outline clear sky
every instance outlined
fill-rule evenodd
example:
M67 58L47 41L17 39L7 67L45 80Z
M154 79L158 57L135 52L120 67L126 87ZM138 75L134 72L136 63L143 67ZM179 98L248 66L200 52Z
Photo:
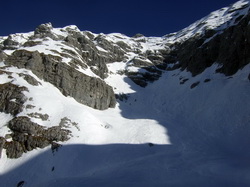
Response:
M213 11L229 5L237 1L237 0L180 0L3 0L1 3L1 19L0 36L5 36L12 33L33 31L39 24L44 23L51 22L54 27L63 27L69 25L77 25L80 30L88 30L97 33L105 33L119 32L131 36L140 33L146 36L162 36L182 29Z

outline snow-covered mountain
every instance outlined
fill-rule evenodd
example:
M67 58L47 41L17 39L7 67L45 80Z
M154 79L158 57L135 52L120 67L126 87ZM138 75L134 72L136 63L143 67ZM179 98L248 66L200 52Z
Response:
M162 37L146 37L140 34L130 37L119 33L105 34L96 34L89 31L81 31L75 26L67 26L63 28L55 28L49 23L38 26L34 32L13 34L0 38L0 175L1 186L35 187L42 186L182 186L243 186L250 186L250 70L250 26L249 1L241 0L227 7L214 12L182 30Z

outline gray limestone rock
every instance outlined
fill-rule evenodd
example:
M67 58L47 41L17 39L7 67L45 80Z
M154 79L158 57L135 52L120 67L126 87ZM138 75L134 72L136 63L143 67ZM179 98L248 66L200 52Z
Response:
M152 66L153 67L147 67L141 68L147 71L143 73L137 72L126 72L126 75L136 84L142 87L146 87L150 81L150 83L151 83L157 80L161 77L162 71L158 70L156 67Z
M42 84L33 77L27 74L21 73L19 73L19 76L24 78L24 80L25 80L30 84L34 86L37 86Z
M82 53L82 57L84 62L88 65L95 74L102 78L102 79L107 77L108 70L106 64L118 61L121 61L127 58L125 55L125 51L131 50L129 46L123 42L120 42L114 43L110 41L105 38L105 35L101 34L96 37L92 34L89 32L81 32L74 30L70 29L67 29L69 33L69 34L64 40L68 45L72 46L80 52L78 53Z
M42 44L42 42L40 41L34 41L30 40L32 41L28 41L23 44L23 47L31 47Z
M31 121L29 117L24 116L20 116L13 119L8 123L8 128L12 130L14 132L22 133L26 133L30 135L37 135L41 133L42 130L43 132L43 127L39 125L38 124Z
M107 40L103 34L101 34L97 36L94 41L96 42L98 46L102 48L108 52L109 53L105 55L106 62L118 62L124 60L124 57L125 53L123 49L116 44L112 42Z
M29 117L41 119L43 121L47 121L49 119L49 115L47 114L43 114L35 112L33 113L28 114Z
M38 26L35 30L34 35L36 37L40 37L40 38L44 37L49 36L49 37L53 35L52 34L51 29L53 28L51 23L45 23L47 24L42 24Z
M146 87L148 83L149 82L153 82L157 80L161 77L162 71L161 69L160 69L151 62L146 58L142 57L138 57L134 58L130 61L129 66L131 66L140 67L142 71L134 72L125 71L125 74L136 84L142 87Z
M45 130L42 132L42 136L51 142L52 141L65 141L69 140L69 133L70 135L71 131L65 129L61 129L61 127L59 126L56 126L49 128Z
M12 141L10 142L6 142L4 146L4 147L6 150L6 154L8 158L12 158L12 159L21 157L24 152L25 152L24 149L23 145L20 143L16 141Z
M124 42L123 41L119 41L115 43L125 51L127 51L132 50L130 46Z
M78 131L80 131L80 129L78 125L78 123L71 121L69 118L65 117L63 118L62 118L59 124L59 127L64 128L69 128L71 126L75 126L73 127L77 128Z
M169 54L165 56L165 62L171 61L180 62L178 67L181 67L182 70L186 69L191 72L193 76L199 74L216 62L220 64L221 68L217 69L217 72L222 73L228 76L235 74L238 70L243 68L245 66L250 62L250 28L249 23L250 19L250 15L248 15L244 18L240 17L236 19L238 23L224 30L223 33L215 35L216 31L209 30L202 36L197 36L189 39L183 43L178 44L174 44L173 49Z
M44 137L40 136L36 136L28 135L21 133L14 133L14 135L12 135L13 140L18 142L23 145L24 152L31 151L34 149L39 148L44 148L50 145L50 141Z
M77 39L77 38L74 37L70 35L65 38L65 42L77 48L80 48L81 46L81 45Z
M50 38L57 41L62 40L65 38L65 37L55 34L52 32L53 27L51 23L44 23L46 24L42 24L37 27L34 32L34 35L28 39L38 39L36 38L47 40L49 38ZM31 45L33 44L31 43L30 43Z
M4 138L0 137L0 154L1 152L1 148L2 146L5 150L6 148L6 153L8 158L19 158L25 152L30 151L37 148L43 148L49 145L54 143L54 141L65 141L69 140L71 132L70 130L65 129L64 130L62 126L54 126L50 128L46 129L46 128L38 124L31 121L29 117L24 116L20 116L13 119L8 123L8 127L12 132L11 136L13 141L7 142Z
M25 87L20 87L16 85L10 83L0 84L0 112L10 113L11 114L15 116L16 115L22 111L24 106L23 105L27 99L23 93L23 91L27 91L29 90Z
M7 49L12 50L17 49L17 48L19 44L18 42L14 41L11 35L9 35L7 39L3 41L4 49Z
M4 61L7 57L8 56L5 52L1 51L0 52L0 61Z
M19 68L25 68L29 69L40 78L45 80L49 82L55 86L66 96L70 96L77 99L75 100L90 107L102 110L106 109L109 107L114 107L116 103L115 96L112 87L108 86L104 81L95 77L91 77L82 73L78 71L74 68L64 63L61 63L61 58L56 56L48 55L41 54L36 51L35 52L31 52L23 50L16 50L10 57L5 60L8 65L13 65Z
M154 65L152 63L148 62L146 58L144 58L140 57L142 58L136 57L134 58L130 61L130 63L131 65L137 67L141 67L150 66Z

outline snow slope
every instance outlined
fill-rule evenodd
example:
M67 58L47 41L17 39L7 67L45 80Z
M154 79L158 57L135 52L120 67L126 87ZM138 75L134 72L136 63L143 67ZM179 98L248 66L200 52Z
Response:
M0 182L3 187L16 186L39 187L56 186L54 187L83 186L175 186L219 187L223 186L232 187L245 187L250 186L250 151L248 143L250 142L250 88L249 79L250 65L246 66L231 77L215 72L218 67L216 63L194 78L189 72L177 70L164 72L159 80L149 84L144 88L137 85L125 75L120 73L124 70L135 71L144 71L140 68L129 66L130 60L137 56L136 52L127 52L127 61L108 63L109 76L104 80L113 87L115 93L127 96L123 101L119 100L116 107L102 111L96 110L78 103L72 97L66 97L54 86L40 79L29 70L12 67L6 67L4 63L0 64L1 68L11 73L12 78L4 74L0 74L0 83L12 82L14 84L27 87L29 91L24 94L29 98L24 106L32 105L36 107L31 109L27 107L19 116L26 116L31 113L37 112L48 115L49 119L44 121L35 117L31 119L47 128L60 123L61 119L67 117L72 122L67 128L73 132L70 140L66 142L60 142L63 146L53 151L49 147L28 152L18 159L8 159L3 151L0 161ZM163 37L147 37L132 38L116 33L110 34L102 37L114 43L121 41L129 45L131 49L139 48L142 53L148 50L155 51L166 48L165 44L182 41L197 34L202 34L206 27L216 28L220 30L228 23L234 23L234 10L239 9L241 14L245 15L249 8L242 8L250 2L242 0L231 6L212 13L207 17L179 32ZM59 55L52 50L63 52L62 48L79 52L59 41L47 40L41 40L42 44L32 47L25 47L25 50L42 52L46 54ZM9 133L6 124L14 117L0 112L0 136L4 136ZM30 75L41 83L37 86L29 85L19 74L24 73ZM12 37L23 45L32 33L18 34ZM53 29L53 33L57 36L67 36L65 29ZM97 78L90 68L81 68L81 72ZM100 52L106 53L107 51L98 45L97 48ZM6 54L11 54L15 50L7 50ZM68 64L67 56L62 62ZM75 26L68 27L77 30ZM81 56L74 57L82 60Z
M78 123L79 130L72 128L75 136L56 152L52 153L50 149L34 151L25 154L22 158L14 160L7 160L3 154L1 161L1 182L7 186L14 186L20 181L25 181L25 186L129 186L188 186L246 186L250 184L250 180L248 176L250 172L250 164L249 160L250 152L248 146L250 129L249 125L250 119L249 113L250 109L249 96L250 86L247 77L250 67L248 66L230 79L220 74L214 74L216 67L212 67L192 80L189 73L179 71L167 72L156 82L143 89L135 85L122 77L109 78L109 82L125 81L129 86L121 89L130 93L128 100L120 103L115 109L109 109L103 112L80 105L70 98L64 98L57 90L47 83L42 82L43 86L36 89L46 89L50 94L51 102L46 109L46 103L42 102L38 105L47 110L53 120L66 116ZM180 77L191 78L183 86L179 83ZM192 83L200 80L200 85L192 89L190 87ZM38 98L46 97L47 92L43 90ZM34 91L33 97L35 103L38 92ZM202 82L209 77L211 81L206 83Z

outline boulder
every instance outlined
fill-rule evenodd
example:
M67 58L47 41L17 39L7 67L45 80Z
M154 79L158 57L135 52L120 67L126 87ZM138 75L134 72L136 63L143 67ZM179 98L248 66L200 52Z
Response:
M6 83L4 84L0 84L0 112L10 113L11 114L15 116L22 111L24 106L23 105L27 99L23 93L24 91L28 91L29 90L25 87L20 87L16 85L10 83Z
M6 142L4 146L4 147L6 150L6 154L8 158L12 158L12 159L21 157L24 152L25 152L24 149L23 145L20 143L16 141L12 141L10 142Z
M20 117L13 118L8 124L8 128L12 130L13 132L24 133L31 135L36 135L40 134L40 133L43 129L43 127L39 125L38 124L31 121L29 117L24 116L20 116Z
M49 128L45 130L42 132L42 136L44 137L51 142L52 141L65 141L69 140L69 133L70 135L71 131L65 129L61 129L61 127L59 126L55 126L50 128Z

